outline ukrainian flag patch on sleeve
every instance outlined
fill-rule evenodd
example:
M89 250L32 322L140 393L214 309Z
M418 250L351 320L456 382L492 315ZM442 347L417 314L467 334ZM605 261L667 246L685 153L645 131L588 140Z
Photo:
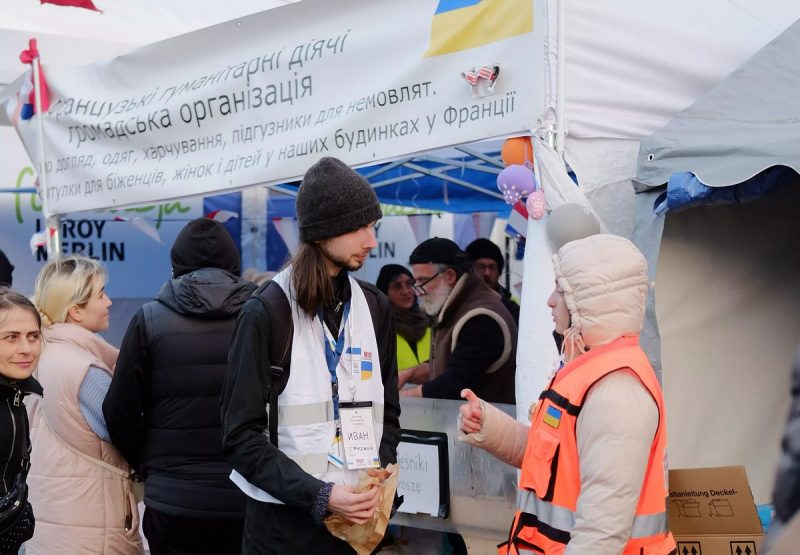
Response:
M548 425L552 427L557 429L559 427L562 414L562 411L552 406L548 406L543 417L543 422Z

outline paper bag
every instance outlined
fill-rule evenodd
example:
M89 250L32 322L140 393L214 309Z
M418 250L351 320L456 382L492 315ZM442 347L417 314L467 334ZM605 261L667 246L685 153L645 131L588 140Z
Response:
M384 479L380 476L370 476L367 471L362 471L356 491L358 493L368 490L371 486L377 486L381 488L377 509L369 521L363 524L356 524L339 515L332 515L324 521L326 527L332 535L349 543L358 555L369 555L378 545L386 532L397 487L397 464L389 464L383 473L388 472L388 476Z

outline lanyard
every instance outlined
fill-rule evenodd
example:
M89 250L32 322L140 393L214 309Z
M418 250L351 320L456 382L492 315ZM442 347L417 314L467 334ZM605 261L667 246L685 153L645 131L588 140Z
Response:
M351 304L349 301L344 304L342 320L340 326L339 335L336 341L334 342L332 335L325 324L322 311L319 311L318 316L324 332L324 345L326 361L331 378L331 387L334 410L334 419L339 421L339 403L338 380L336 370L344 351L345 337L345 326L348 321Z

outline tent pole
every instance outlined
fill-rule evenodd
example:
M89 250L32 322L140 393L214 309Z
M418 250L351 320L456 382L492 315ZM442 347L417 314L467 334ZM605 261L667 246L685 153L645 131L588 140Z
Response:
M433 170L429 170L423 167L410 163L405 163L404 166L417 172L436 177L441 179L484 194L496 198L501 199L504 197L499 193L493 192L468 182Z
M505 274L504 278L506 291L511 291L510 284L510 243L511 239L507 234L505 237L505 253L504 251L505 259Z
M45 229L48 260L58 259L61 254L61 228L59 215L50 213L48 195L45 153L43 118L41 96L40 58L36 46L35 39L31 39L31 48L36 54L32 61L35 97L35 108L37 119L39 135L39 175L43 214L45 219Z
M557 0L557 34L558 55L557 58L557 103L556 126L556 134L555 149L563 158L565 149L565 78L566 69L565 58L566 54L565 43L565 24L566 0Z

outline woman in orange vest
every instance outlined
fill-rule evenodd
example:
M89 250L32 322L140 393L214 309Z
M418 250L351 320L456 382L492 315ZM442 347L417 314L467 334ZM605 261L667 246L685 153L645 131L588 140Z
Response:
M564 335L562 350L563 363L531 411L531 426L523 425L475 396L471 389L461 392L467 403L461 407L459 418L460 440L484 449L521 470L516 514L506 542L500 545L499 554L666 555L676 552L676 545L666 526L666 430L663 399L659 382L637 338L643 324L648 281L646 260L630 241L614 235L595 235L565 244L554 258L556 286L548 301L557 332Z

